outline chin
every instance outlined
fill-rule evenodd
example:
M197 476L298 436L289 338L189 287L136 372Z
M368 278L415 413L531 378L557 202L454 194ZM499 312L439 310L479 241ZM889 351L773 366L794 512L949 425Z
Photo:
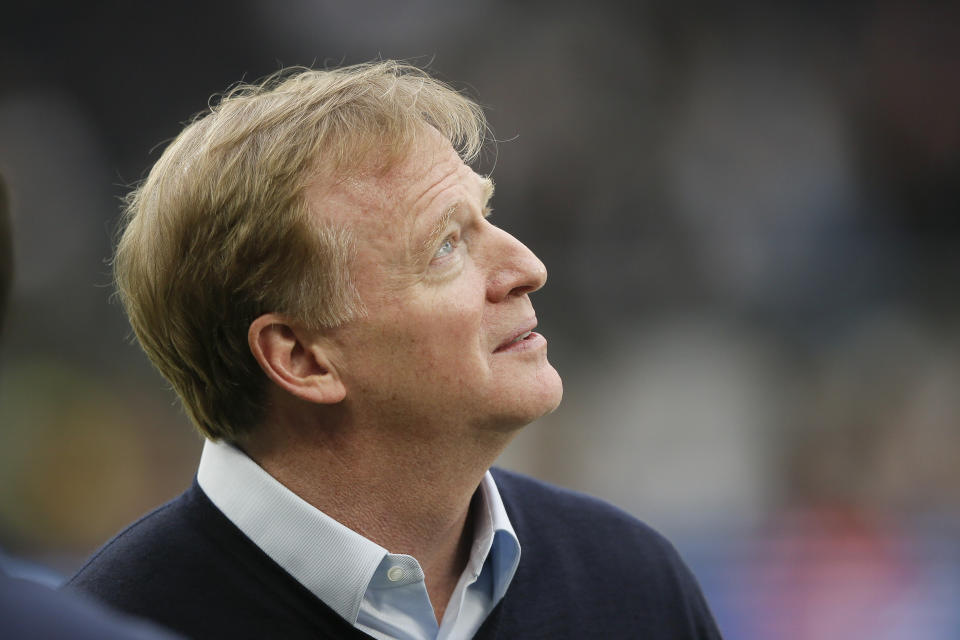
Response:
M550 373L546 375L552 379L548 381L544 380L544 386L548 387L545 391L544 404L545 408L535 419L551 413L558 408L561 402L563 394L563 385L562 380L556 370L550 367Z
M563 393L562 381L559 374L550 366L549 370L538 376L535 384L525 390L524 403L506 410L502 426L505 430L521 428L548 414L552 413L560 404Z

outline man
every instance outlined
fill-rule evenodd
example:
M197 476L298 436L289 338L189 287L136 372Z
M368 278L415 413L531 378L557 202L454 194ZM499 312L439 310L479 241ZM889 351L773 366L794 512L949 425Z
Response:
M560 378L549 363L529 295L545 284L546 268L526 247L487 220L494 183L468 168L483 143L484 121L479 107L417 69L389 61L329 71L303 71L233 91L180 134L130 199L114 265L119 290L137 336L149 356L176 389L195 424L207 438L194 487L110 541L71 581L72 587L197 638L455 638L715 637L719 636L693 577L668 543L634 519L602 503L489 467L520 427L556 408L562 393Z

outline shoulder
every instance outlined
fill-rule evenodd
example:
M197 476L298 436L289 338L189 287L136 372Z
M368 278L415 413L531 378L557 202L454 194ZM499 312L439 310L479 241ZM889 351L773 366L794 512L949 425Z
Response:
M561 538L570 537L574 543L586 536L591 544L600 539L607 539L614 536L624 544L638 544L650 550L673 551L672 545L660 534L645 523L614 505L592 496L553 485L515 472L495 468L491 470L511 520L515 527L540 534L555 533Z
M205 596L212 610L216 609L218 598L226 592L236 563L233 558L239 543L233 540L226 525L218 522L218 518L230 524L205 498L198 486L195 484L182 495L149 513L120 532L93 554L83 567L63 586L64 590L85 595L126 613L156 621L165 626L183 631L202 628L203 616L196 604Z
M261 637L301 638L336 636L346 623L272 560L217 509L195 482L184 494L148 514L122 531L95 553L64 588L70 591L81 592L124 612L148 619L191 637L212 638Z
M199 490L194 486L178 497L154 510L128 526L97 550L65 586L69 590L99 591L108 585L119 586L131 580L136 580L154 570L161 570L173 553L178 555L184 551L195 547L196 528L185 525L193 518L197 517L194 492Z
M638 524L638 520L624 511L596 497L548 483L520 473L496 467L492 467L490 471L505 502L512 499L521 502L544 501L545 510L556 513L556 507L574 507L586 510L591 513L602 513L615 519ZM526 504L527 507L538 506Z
M494 478L521 545L521 562L509 593L513 603L523 603L523 608L511 603L505 611L505 620L519 629L526 629L532 620L550 632L542 637L570 637L563 629L593 629L595 633L581 637L714 638L720 637L696 580L672 544L658 532L630 514L602 500L501 469L493 469ZM539 612L531 618L530 611Z

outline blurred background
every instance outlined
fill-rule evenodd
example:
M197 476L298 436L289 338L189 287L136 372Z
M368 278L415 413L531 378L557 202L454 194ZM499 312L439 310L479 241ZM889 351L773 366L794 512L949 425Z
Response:
M333 66L381 57L412 60L481 101L499 141L479 164L497 180L494 221L527 243L548 265L551 281L534 299L553 362L565 380L565 400L558 411L525 429L500 464L610 500L668 535L695 569L726 637L753 639L958 638L960 628L960 224L960 5L907 2L706 2L685 0L627 2L382 0L238 0L80 3L52 0L6 3L0 25L0 168L11 195L16 273L0 362L0 542L6 567L28 559L33 576L55 582L126 523L188 486L202 447L169 388L143 357L111 291L108 261L122 194L146 172L185 121L236 80L255 80L285 65Z

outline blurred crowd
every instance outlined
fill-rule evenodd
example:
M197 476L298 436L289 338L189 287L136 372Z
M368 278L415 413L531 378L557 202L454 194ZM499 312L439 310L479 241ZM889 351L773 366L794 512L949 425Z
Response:
M124 522L185 488L194 471L201 442L136 345L112 293L108 260L122 194L155 162L164 143L215 93L289 65L322 66L398 57L423 65L485 104L495 139L480 164L497 182L493 221L521 238L547 264L551 280L534 301L566 394L561 409L525 430L500 463L607 499L669 534L692 563L727 637L753 639L956 638L960 631L960 296L960 6L897 2L775 3L636 2L377 0L349 3L322 0L76 4L57 0L8 7L0 26L0 167L10 190L14 232L15 280L0 362L0 547L67 574Z

